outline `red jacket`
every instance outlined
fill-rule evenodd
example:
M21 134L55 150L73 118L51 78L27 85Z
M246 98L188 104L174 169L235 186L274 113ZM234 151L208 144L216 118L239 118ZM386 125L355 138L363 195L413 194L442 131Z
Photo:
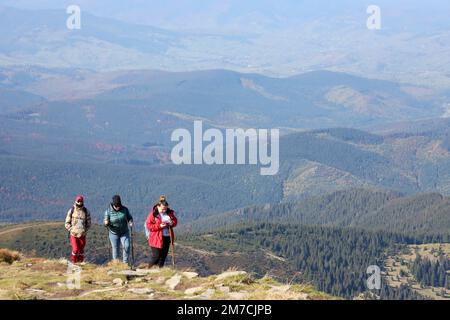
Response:
M159 214L155 217L153 216L153 212L156 206L156 204L147 216L146 223L147 228L150 232L148 242L150 247L159 248L160 250L163 246L163 239L162 241L163 234L163 230L160 226L162 222L161 217ZM167 212L173 224L170 230L173 245L174 241L174 234L173 229L177 224L177 219L174 214L174 210L168 209Z

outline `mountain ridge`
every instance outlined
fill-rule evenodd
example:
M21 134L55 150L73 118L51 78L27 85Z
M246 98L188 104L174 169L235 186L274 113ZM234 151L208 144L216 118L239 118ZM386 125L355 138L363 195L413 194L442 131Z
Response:
M258 222L270 222L277 219L289 220L292 224L307 225L317 225L337 227L349 227L362 228L367 230L397 232L408 234L438 234L447 233L450 228L449 208L450 198L437 193L421 194L406 196L398 192L372 189L355 189L338 191L325 195L311 197L297 202L284 202L277 204L266 204L243 208L208 217L198 219L188 223L185 227L187 232L195 232L212 230L242 224Z

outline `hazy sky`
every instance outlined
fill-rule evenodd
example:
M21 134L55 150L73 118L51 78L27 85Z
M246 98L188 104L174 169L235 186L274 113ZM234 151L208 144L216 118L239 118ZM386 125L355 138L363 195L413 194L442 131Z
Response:
M9 30L0 34L0 65L42 65L50 67L74 67L107 70L136 68L159 69L175 71L219 68L276 75L290 75L313 70L323 69L346 72L371 77L450 88L450 1L444 0L166 0L0 0L1 5L37 11L0 10L0 30ZM72 4L80 5L82 28L77 32L67 32L65 8ZM379 6L381 11L381 29L376 31L367 27L367 7L372 4ZM155 30L151 26L172 30L177 32ZM36 10L53 9L45 12ZM118 23L118 19L128 23Z
M130 22L175 29L182 29L186 28L209 31L235 30L253 23L263 25L267 28L280 27L302 21L309 18L322 17L331 19L340 16L346 16L354 18L367 16L365 10L370 3L381 7L386 28L405 30L423 31L432 27L450 27L450 2L445 0L369 0L276 0L172 0L83 0L0 0L0 4L29 9L62 9L71 4L77 4L83 9L98 16L110 17Z

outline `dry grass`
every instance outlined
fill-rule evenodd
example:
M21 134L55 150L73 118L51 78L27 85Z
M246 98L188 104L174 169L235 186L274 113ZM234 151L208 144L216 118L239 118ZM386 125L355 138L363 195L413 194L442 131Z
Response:
M225 300L235 299L237 294L244 294L243 299L279 299L283 300L292 299L332 299L333 297L317 292L312 287L295 285L290 286L284 290L273 290L273 286L281 288L288 285L278 282L269 276L258 280L249 274L241 274L227 277L217 282L217 275L189 278L183 275L178 286L172 291L165 282L175 275L181 275L183 270L175 270L171 268L154 269L144 275L128 277L120 272L127 270L128 266L119 262L112 262L101 266L88 263L82 266L80 285L80 289L72 289L67 286L68 276L67 260L61 259L49 260L24 256L7 250L1 250L10 261L21 257L20 261L12 264L0 263L0 299L48 299L93 300L102 299L106 300L117 299L121 300L174 299L206 299L198 295L204 294L212 289L214 293L205 298ZM128 290L141 288L152 289L152 294L140 294ZM199 293L185 295L185 289L202 287ZM119 277L124 283L117 285L112 281ZM235 267L227 271L239 271Z
M11 264L15 261L16 261L20 260L21 256L19 252L6 249L0 249L0 262L4 262L10 264Z

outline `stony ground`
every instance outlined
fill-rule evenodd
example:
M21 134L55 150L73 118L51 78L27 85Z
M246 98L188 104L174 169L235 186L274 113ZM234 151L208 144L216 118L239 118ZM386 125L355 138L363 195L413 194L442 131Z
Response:
M244 299L298 299L303 300L316 299L331 299L332 297L316 291L312 286L295 284L282 284L269 277L256 279L244 271L234 270L229 270L217 275L206 277L201 277L195 272L188 270L178 270L170 268L154 269L147 269L142 265L134 271L130 270L127 265L120 263L111 263L101 266L90 264L81 265L81 271L71 268L66 259L50 260L38 258L31 258L18 255L12 261L0 262L0 299L132 299L219 299L223 300Z

